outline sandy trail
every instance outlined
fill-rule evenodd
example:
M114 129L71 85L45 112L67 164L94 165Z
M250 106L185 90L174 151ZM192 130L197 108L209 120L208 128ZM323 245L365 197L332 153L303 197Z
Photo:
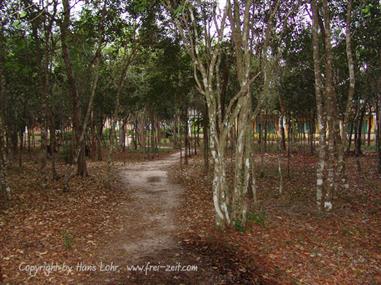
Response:
M184 249L176 238L176 232L180 229L181 225L176 224L176 209L181 206L182 197L184 190L181 186L171 183L168 178L167 168L179 162L179 153L174 153L163 159L134 163L121 168L120 173L122 180L130 194L130 199L123 202L122 207L114 210L124 217L125 222L118 232L97 254L97 259L106 264L114 264L119 266L117 272L95 272L90 278L86 280L84 284L209 284L212 279L214 284L218 284L221 279L209 266L201 266L202 260L198 253L194 253ZM165 265L198 265L198 271L180 272L165 272ZM146 274L145 272L133 272L128 270L128 266L135 265L143 266L147 264L154 265L162 265L159 272L150 271Z
M121 178L130 194L130 200L123 201L121 209L115 209L125 221L117 234L96 255L97 259L107 264L112 263L119 266L117 271L105 272L95 272L83 284L121 284L125 285L132 284L253 284L247 283L243 280L237 281L226 268L231 267L218 249L217 255L206 251L201 252L188 247L183 247L175 234L182 229L176 220L176 209L182 205L184 190L180 185L173 184L168 178L167 168L179 162L179 153L174 153L163 159L136 163L127 165L120 170ZM133 265L146 266L151 265L160 265L159 271L151 270L147 272L141 271L134 272L127 268ZM168 266L197 266L197 270L178 270L166 271Z
M163 160L150 161L139 163L133 166L128 166L122 170L122 178L130 192L132 200L127 206L124 213L129 219L125 226L124 237L117 245L120 252L131 262L139 261L142 257L151 255L160 250L177 248L177 244L173 237L176 231L175 216L175 209L180 206L180 201L183 190L180 186L172 184L168 181L168 177L166 168L177 161L179 154L176 153Z

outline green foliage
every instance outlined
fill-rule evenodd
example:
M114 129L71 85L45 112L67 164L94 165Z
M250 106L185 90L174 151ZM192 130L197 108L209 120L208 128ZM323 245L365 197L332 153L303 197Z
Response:
M106 128L105 130L104 128L103 137L103 141L104 141L108 142L110 137L111 129L112 128Z
M73 135L74 135L72 131L67 131L63 133L63 137L64 141L69 142L73 139Z
M248 221L253 222L258 225L262 226L263 228L265 225L266 217L266 213L264 211L260 211L258 212L249 212L247 216L248 220Z
M65 248L65 249L70 250L72 248L74 241L74 237L70 232L65 230L65 231L62 232L63 243Z
M241 221L237 220L236 220L233 222L235 230L240 231L238 232L244 233L245 231L245 227L242 223Z
M72 163L72 148L70 144L64 144L62 148L61 155L62 159L68 164Z

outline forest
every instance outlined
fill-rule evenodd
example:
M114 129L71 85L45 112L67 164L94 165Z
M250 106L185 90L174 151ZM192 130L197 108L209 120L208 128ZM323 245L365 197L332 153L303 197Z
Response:
M0 284L353 284L381 284L381 3L377 0L129 0L0 0Z

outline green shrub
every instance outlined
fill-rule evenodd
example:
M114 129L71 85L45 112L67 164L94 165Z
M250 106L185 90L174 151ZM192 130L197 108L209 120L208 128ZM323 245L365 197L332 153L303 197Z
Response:
M109 140L111 129L109 128L105 128L103 132L103 139L107 141L108 140Z
M234 226L236 230L242 233L245 232L245 226L240 222L242 221L237 220L235 221L234 222Z
M72 163L72 149L71 145L67 144L66 144L64 145L63 145L61 154L62 158L65 162L65 163L70 164Z
M63 238L63 241L65 249L71 249L74 242L74 238L72 234L70 232L66 231L65 230L62 234Z
M73 137L73 131L66 131L68 132L63 132L63 137L64 141L71 141Z
M266 214L264 211L259 211L261 212L249 212L248 215L248 221L250 221L255 223L261 226L265 226Z

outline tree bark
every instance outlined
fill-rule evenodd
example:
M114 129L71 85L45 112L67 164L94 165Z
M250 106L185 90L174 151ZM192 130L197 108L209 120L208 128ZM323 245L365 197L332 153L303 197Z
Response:
M87 106L86 112L82 124L78 126L79 136L76 136L76 144L74 148L74 163L73 165L66 174L64 178L64 192L69 191L69 182L73 174L73 168L74 164L78 164L77 174L87 175L87 169L85 157L85 150L84 146L85 140L85 134L87 130L88 121L89 121L99 78L101 57L101 50L104 38L104 21L106 10L106 0L103 6L101 20L99 26L99 32L100 34L98 39L92 67L93 75L91 84L90 97ZM67 40L66 36L69 31L70 11L70 7L69 0L63 0L64 12L64 19L61 28L61 42L63 55L67 71L67 75L69 79L69 85L73 98L73 102L79 109L79 102L78 91L76 87L75 80L69 55L69 52L66 41ZM76 111L74 115L78 115Z
M324 111L324 103L322 91L322 85L320 65L319 37L318 34L319 22L318 24L317 0L311 0L312 22L312 37L313 51L314 71L315 87L315 91L317 110L317 115L319 138L319 156L317 165L316 176L316 200L318 209L321 209L324 202L323 191L324 193L324 172L326 161L326 121Z
M203 151L204 169L206 174L208 174L209 168L209 130L208 117L207 110L205 110L202 121L203 123Z
M4 117L5 112L5 108L6 85L4 73L5 53L5 49L4 45L5 41L4 36L4 30L5 20L0 16L0 207L6 208L8 205L8 201L10 197L10 193L11 191L8 183L7 174L7 154L6 133L5 131L6 129Z
M378 92L377 105L377 109L376 113L377 117L377 134L376 132L377 140L377 145L378 159L378 163L377 170L378 168L378 173L381 174L381 93L379 90ZM381 80L380 78L379 82L379 84L381 88Z
M79 149L79 153L78 158L73 159L77 162L77 175L84 176L88 175L86 162L84 150L84 139L81 143L81 134L85 132L81 124L81 115L80 96L78 91L72 63L68 45L69 45L69 39L68 39L70 31L69 31L71 7L70 0L63 0L63 20L61 24L61 44L62 54L65 66L68 86L69 91L72 101L72 118L74 133L75 140L75 144L74 149Z
M355 84L354 61L352 51L352 43L350 27L351 23L352 4L352 0L348 0L347 7L345 32L346 36L346 52L350 83L349 82L348 95L342 126L341 142L338 145L338 176L341 180L339 185L344 189L348 189L349 187L346 171L344 147L347 143L347 131L349 119L351 115L352 107L353 103L352 103L354 95L355 89Z
M367 139L367 143L369 147L371 143L371 134L372 124L373 116L372 111L372 107L369 108L368 122L367 126L368 128Z

